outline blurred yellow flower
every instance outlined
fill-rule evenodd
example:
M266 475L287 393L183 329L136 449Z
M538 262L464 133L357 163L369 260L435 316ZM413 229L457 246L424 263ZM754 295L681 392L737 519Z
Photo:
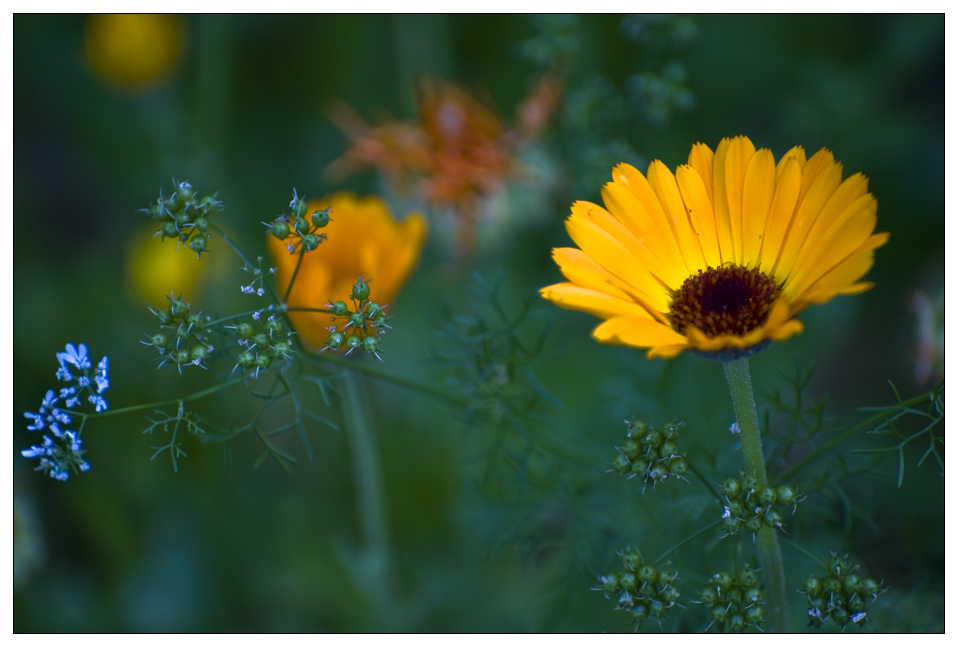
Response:
M307 214L330 207L330 223L322 230L329 238L316 249L305 254L287 303L291 307L323 308L332 301L348 302L353 287L360 275L369 281L372 301L384 305L391 304L399 290L417 265L427 232L426 220L420 214L410 214L401 224L393 219L386 204L377 197L361 198L348 193L339 193L329 198L308 203ZM313 346L324 346L329 336L330 314L293 311L289 314L301 338ZM268 245L276 270L280 294L284 294L297 263L298 254L289 254L286 242L268 234Z
M874 250L887 242L889 233L872 234L877 222L877 202L861 172L842 181L842 165L824 148L806 161L804 148L794 147L776 164L769 149L756 150L748 137L724 138L715 152L700 142L692 148L687 165L679 166L674 176L660 160L652 161L647 177L626 163L614 167L613 180L601 189L606 208L587 202L576 202L565 227L579 248L555 248L553 257L569 281L543 288L540 295L562 307L588 312L606 320L592 332L599 342L648 348L647 357L674 357L686 348L736 357L766 340L781 341L804 330L794 316L809 305L825 303L836 296L861 293L874 285L859 281L874 263Z
M88 60L96 72L109 81L131 89L141 89L146 88L161 80L172 71L180 58L183 41L183 30L181 20L178 16L167 14L97 14L89 17L86 44Z
M202 272L202 282L223 280L231 269L231 264L224 254L203 254L199 260L196 253L183 243L177 245L176 241L153 236L157 229L156 223L150 222L137 229L131 237L127 246L127 293L131 303L148 305L154 308L165 308L170 305L166 297L172 291L175 297L182 292L185 300L197 297Z

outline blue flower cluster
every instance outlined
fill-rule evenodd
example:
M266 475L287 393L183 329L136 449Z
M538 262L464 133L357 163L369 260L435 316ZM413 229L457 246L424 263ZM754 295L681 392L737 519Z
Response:
M104 356L94 370L84 343L75 348L72 344L67 344L65 352L56 353L60 366L56 373L57 380L73 383L57 391L48 390L37 413L28 412L24 414L31 422L27 428L32 431L49 430L52 435L44 435L42 444L33 446L21 452L24 457L40 459L40 465L35 469L61 481L67 481L71 472L90 470L90 465L83 458L82 440L79 433L66 429L76 412L67 410L79 406L84 399L94 406L96 412L104 411L109 407L101 394L109 387L108 368L108 358ZM64 409L57 406L62 400Z

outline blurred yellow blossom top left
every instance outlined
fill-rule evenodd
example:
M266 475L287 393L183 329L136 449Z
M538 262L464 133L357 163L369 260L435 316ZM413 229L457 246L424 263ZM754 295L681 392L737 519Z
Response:
M88 60L95 72L108 81L130 90L142 90L152 87L167 77L175 67L181 57L184 41L184 26L181 17L165 14L100 14L90 16L87 29L86 50Z

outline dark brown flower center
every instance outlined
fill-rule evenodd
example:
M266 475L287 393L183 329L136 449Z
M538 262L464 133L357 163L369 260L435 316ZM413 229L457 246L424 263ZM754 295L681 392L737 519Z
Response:
M709 268L688 278L672 296L673 300L668 316L673 328L683 335L689 325L695 326L709 337L729 334L743 336L766 323L772 305L781 291L772 278L756 269L749 269L739 266L728 265L718 268Z

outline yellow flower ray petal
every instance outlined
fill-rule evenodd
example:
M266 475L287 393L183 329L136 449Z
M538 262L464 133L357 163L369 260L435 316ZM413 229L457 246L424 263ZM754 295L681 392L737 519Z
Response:
M715 152L713 163L713 187L714 193L713 210L716 221L716 230L723 262L735 262L735 250L731 227L726 181L726 159L732 140L728 138L722 138Z
M775 190L766 225L760 257L760 268L762 272L772 276L772 271L779 257L782 245L796 207L801 185L801 171L800 162L796 156L788 157L784 166L780 165L781 171L778 175Z
M707 266L718 267L722 265L722 259L715 226L715 218L708 191L703 179L693 167L683 165L676 170L676 179L693 227L699 231L699 239Z
M638 317L617 317L608 320L596 327L592 333L593 338L602 343L626 345L637 347L645 347L687 345L686 338L673 330L667 325L657 321Z
M560 307L567 309L583 311L603 319L608 319L621 316L638 317L652 320L652 315L635 302L614 297L571 283L562 283L542 288L539 294L544 298L551 301Z
M678 245L686 266L691 274L707 267L697 233L693 230L675 178L665 165L660 160L654 160L650 165L648 171L648 180L664 209L668 221Z
M695 170L699 176L706 190L708 198L710 204L714 203L713 186L713 173L714 153L708 146L702 143L696 143L690 152L688 160L688 166Z
M739 136L731 141L725 162L725 183L728 202L731 233L733 241L734 253L734 262L739 265L744 265L744 255L742 221L742 211L745 176L751 158L755 153L755 147L747 137Z
M775 166L774 157L769 149L759 149L750 160L745 175L744 189L742 207L743 257L741 263L746 267L758 267L766 225L775 190Z

